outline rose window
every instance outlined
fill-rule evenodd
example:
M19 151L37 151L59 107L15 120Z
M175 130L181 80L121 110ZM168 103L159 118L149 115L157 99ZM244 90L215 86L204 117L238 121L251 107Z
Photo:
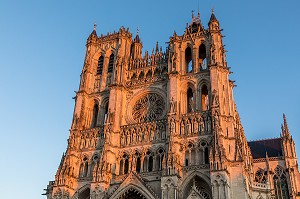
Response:
M165 105L163 98L159 95L155 93L150 93L146 95L137 100L133 107L132 111L132 115L134 120L139 123L144 122L148 122L156 120L162 117L164 111Z

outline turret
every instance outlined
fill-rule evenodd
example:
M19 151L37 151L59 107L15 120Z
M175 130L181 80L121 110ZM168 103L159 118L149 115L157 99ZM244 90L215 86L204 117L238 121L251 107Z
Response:
M220 29L220 25L214 13L214 10L212 10L212 12L209 23L208 23L210 35L211 35L211 50L210 55L211 53L211 64L218 64L222 66L227 66L226 59L225 51L224 46L222 40L223 36L221 33L222 29Z
M133 41L132 46L131 55L132 59L141 59L142 57L142 46L143 48L141 41L140 36L139 38L138 32L137 34Z

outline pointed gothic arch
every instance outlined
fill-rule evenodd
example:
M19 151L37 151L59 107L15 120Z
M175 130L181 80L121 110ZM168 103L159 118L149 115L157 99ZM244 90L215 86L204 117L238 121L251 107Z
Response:
M113 69L115 56L113 52L112 52L109 58L108 68L107 72L110 73L112 73Z
M98 60L97 74L98 74L102 75L103 69L104 59L103 55L101 55Z
M109 97L107 97L103 99L101 105L100 104L99 117L99 123L100 125L104 125L106 122L106 121L108 114L109 101Z
M288 186L286 173L282 167L281 166L277 166L275 169L275 173L273 177L273 181L275 194L275 199L289 199L289 188Z
M98 126L98 121L99 109L99 105L97 101L95 100L94 100L93 115L92 121L91 128L94 128Z
M199 60L200 70L206 70L207 68L207 61L206 56L207 58L206 52L206 48L205 44L202 43L199 47L199 56L198 54Z
M193 62L192 55L192 51L191 47L188 46L185 50L185 59L186 73L190 73L193 72Z
M136 185L132 183L128 185L127 185L123 188L121 190L117 190L110 198L111 199L155 199L155 198L149 191L146 187L141 187Z
M198 191L199 192L200 192L207 196L202 198L207 199L212 199L212 192L210 179L207 176L200 172L196 171L194 171L184 179L181 185L181 191L180 189L181 198L183 198L189 195L192 190L191 190L194 184ZM205 191L205 194L204 193Z

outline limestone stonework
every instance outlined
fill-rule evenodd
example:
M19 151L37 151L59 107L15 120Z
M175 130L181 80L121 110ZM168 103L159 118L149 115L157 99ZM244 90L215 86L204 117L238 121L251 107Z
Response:
M116 32L106 35L97 36L96 28L87 39L84 64L80 79L79 89L76 93L73 120L68 141L68 147L62 158L55 177L55 181L50 181L45 193L48 199L193 199L259 199L274 198L279 199L300 198L300 177L294 143L289 131L285 115L280 138L247 142L233 96L234 82L229 79L230 69L227 65L224 46L219 22L213 12L206 30L202 24L199 16L192 16L192 22L186 28L183 35L172 34L165 52L157 44L155 50L142 56L142 43L138 34L133 38L129 30L122 27Z

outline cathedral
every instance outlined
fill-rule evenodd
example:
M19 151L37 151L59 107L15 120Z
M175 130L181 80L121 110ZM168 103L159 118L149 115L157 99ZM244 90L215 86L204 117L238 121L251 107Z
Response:
M50 181L44 194L49 199L272 199L300 199L300 177L294 143L284 114L280 137L255 141L247 141L234 100L233 91L235 84L229 77L231 71L227 64L222 33L219 22L212 11L207 29L202 25L200 14L194 15L181 36L174 32L167 44L167 48L163 49L157 43L152 52L142 50L142 41L137 33L134 37L128 29L122 27L117 31L103 35L97 35L95 26L87 40L85 57L78 90L75 97L75 105L67 149L62 157L56 173L54 181Z

